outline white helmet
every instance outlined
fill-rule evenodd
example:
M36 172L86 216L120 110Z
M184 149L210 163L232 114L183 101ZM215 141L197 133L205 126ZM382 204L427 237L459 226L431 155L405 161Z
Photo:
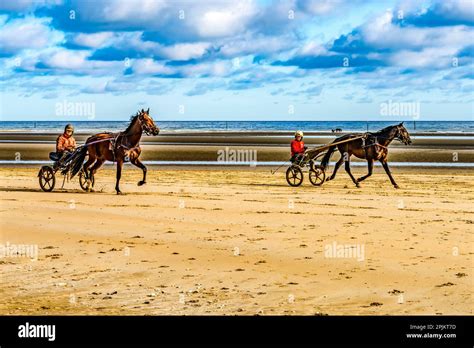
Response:
M297 130L295 133L295 137L298 136L299 136L303 137L304 135L302 131L301 130Z

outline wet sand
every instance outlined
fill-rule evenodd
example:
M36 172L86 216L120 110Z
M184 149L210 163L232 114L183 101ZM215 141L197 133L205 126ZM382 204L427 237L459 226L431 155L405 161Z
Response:
M218 161L220 151L241 151L242 156L249 155L258 162L284 161L289 159L289 145L292 139L291 133L285 132L220 132L168 133L166 131L155 137L145 136L141 140L142 152L141 158L146 161ZM395 141L390 145L389 154L389 160L393 162L407 162L474 163L474 136L467 134L459 134L453 137L446 134L439 134L435 136L420 133L412 138L414 144L407 146ZM41 133L0 132L0 160L6 161L25 160L48 160L48 153L55 150L55 140L58 134ZM308 132L304 139L307 146L316 147L332 142L339 134ZM75 135L78 144L83 144L89 135L79 133ZM332 160L337 160L339 155L335 155Z
M302 187L292 188L286 184L283 171L271 176L268 168L213 168L154 167L149 170L148 185L136 187L141 171L126 166L122 183L123 196L116 196L113 190L115 173L108 166L97 174L95 192L82 193L76 180L50 193L40 192L36 176L38 168L2 166L0 170L0 243L37 245L38 261L24 257L0 258L2 277L0 284L0 314L74 315L91 314L201 315L206 314L244 315L297 314L319 315L358 314L473 314L473 221L474 178L472 169L450 168L393 168L393 174L402 189L394 190L381 168L377 167L373 176L356 189L342 169L335 180L320 187L312 187L306 178ZM356 177L365 173L365 168L353 168Z

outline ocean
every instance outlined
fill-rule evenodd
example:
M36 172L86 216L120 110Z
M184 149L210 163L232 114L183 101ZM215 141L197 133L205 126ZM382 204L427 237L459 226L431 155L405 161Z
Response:
M376 131L387 126L398 123L394 121L281 121L165 121L155 120L161 131L173 133L180 132L227 131L243 132L262 131L278 131L291 132L297 130L302 130L308 132L329 132L333 129L340 128L344 132L348 131L355 132ZM19 132L46 132L57 133L62 132L67 123L71 123L76 127L76 132L85 133L94 133L104 131L114 132L124 130L130 121L126 121L11 121L0 121L0 132L12 131ZM445 133L449 132L456 133L474 133L474 121L408 121L404 123L409 132L430 132Z

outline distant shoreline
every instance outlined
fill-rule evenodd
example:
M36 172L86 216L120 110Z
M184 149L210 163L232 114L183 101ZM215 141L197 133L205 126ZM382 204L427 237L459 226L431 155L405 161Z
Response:
M237 131L215 130L178 131L162 129L157 137L172 137L181 136L185 137L198 136L248 136L255 137L259 136L266 137L294 137L294 131L264 130L247 130ZM2 130L0 133L0 140L19 138L46 137L57 137L61 132L52 130L50 131L6 131ZM451 131L447 132L415 131L411 131L409 136L432 137L474 137L474 132L459 132ZM309 137L316 137L335 138L350 133L365 133L362 131L346 131L335 133L328 131L305 131L305 140ZM99 133L107 131L105 130L92 129L87 131L79 130L75 132L75 137L87 137ZM151 138L144 134L143 138Z
M238 121L234 120L230 121L210 120L204 121L182 120L164 121L155 116L155 122L160 127L162 135L175 134L193 134L197 135L213 133L218 134L236 134L247 133L257 135L292 135L296 129L303 130L306 135L327 135L342 134L346 132L374 132L390 125L397 124L402 121L388 120L366 121L317 120L265 121ZM129 120L115 121L84 120L76 121L70 120L32 121L0 121L0 133L25 133L51 134L61 132L67 123L71 123L76 126L77 134L93 134L105 131L117 132L126 129ZM403 122L410 134L437 135L474 135L474 121L447 121L412 120ZM332 132L340 129L342 133Z

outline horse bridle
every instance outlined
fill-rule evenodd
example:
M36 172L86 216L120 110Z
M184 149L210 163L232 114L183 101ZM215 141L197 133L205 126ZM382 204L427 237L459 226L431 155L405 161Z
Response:
M138 120L140 123L141 130L147 135L149 135L153 133L153 129L150 129L148 125L146 124L144 125L142 118L143 114L141 114L138 116Z
M407 139L405 138L403 133L402 133L401 129L399 125L395 126L397 127L397 132L396 136L395 136L398 141L405 144L405 141L409 139Z

